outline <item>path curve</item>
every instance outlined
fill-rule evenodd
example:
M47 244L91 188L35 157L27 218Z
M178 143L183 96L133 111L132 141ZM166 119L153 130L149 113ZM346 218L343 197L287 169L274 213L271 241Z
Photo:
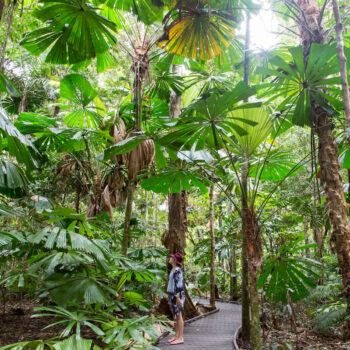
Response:
M184 335L185 344L181 345L171 345L166 342L173 336L170 335L160 341L158 347L165 350L171 349L186 350L205 350L209 349L222 350L233 350L233 340L235 332L241 325L241 306L235 304L216 302L216 306L221 310L218 312L193 322L185 326Z

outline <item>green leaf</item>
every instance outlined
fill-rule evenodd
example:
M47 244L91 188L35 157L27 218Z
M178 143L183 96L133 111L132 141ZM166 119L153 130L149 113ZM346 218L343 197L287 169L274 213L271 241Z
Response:
M287 177L291 177L297 175L298 172L303 169L303 166L291 160L289 152L282 152L277 149L270 151L266 159L262 161L260 159L257 163L253 163L250 169L249 176L262 179L262 180L278 182L281 181Z
M101 106L104 107L101 101L97 98L97 92L92 87L89 81L84 76L77 74L71 74L66 76L61 80L60 87L60 95L74 104L73 110L66 115L65 120L66 123L71 126L76 126L80 128L88 128L92 129L96 128L100 125L101 121L100 111L102 111ZM89 104L94 100L95 107Z
M142 136L134 136L126 139L112 146L107 149L101 154L97 156L98 161L99 160L108 160L115 155L118 155L128 153L131 151L148 138L144 135L140 135Z
M69 338L62 341L60 341L53 345L54 350L73 350L71 349L80 350L91 350L92 342L92 340L82 338L78 335L74 335Z
M64 76L60 83L60 96L78 105L86 106L97 96L97 92L93 89L89 81L83 76L79 74L72 74Z
M166 167L168 163L161 145L157 142L154 142L155 150L155 154L156 164L158 169L161 169Z
M343 170L344 169L350 169L350 148L347 148L346 150L341 153L339 159L340 157L340 162L341 162Z
M0 71L0 92L5 92L9 94L13 97L19 97L20 95L19 91L17 89L12 83L6 76L5 74Z
M246 131L246 135L241 135L235 132L235 137L238 143L239 148L240 152L244 154L249 155L253 154L261 143L268 137L272 130L272 120L264 107L257 108L253 108L236 110L228 114L228 119L233 121L240 126Z
M142 180L140 184L143 188L147 190L151 190L156 193L161 193L165 194L172 193L178 193L184 190L189 190L193 187L197 187L202 193L207 193L207 186L211 185L207 179L196 176L191 174L191 172L174 166L170 166L162 169L161 172L146 179Z
M20 133L18 129L14 126L9 117L4 109L0 107L0 132L7 142L6 150L10 153L9 154L15 157L19 163L25 164L28 170L35 168L36 164L33 158L29 149L36 151L36 149L30 140Z
M34 55L38 56L47 50L46 62L57 64L73 64L81 62L105 53L110 47L116 43L113 33L116 29L115 24L98 14L95 8L89 3L83 0L41 0L42 6L35 10L34 15L43 22L48 23L47 27L41 28L30 33L22 40L21 45Z
M323 45L315 43L311 45L306 68L304 70L303 55L303 51L301 46L288 48L289 55L285 55L283 52L271 59L272 69L262 70L267 74L275 78L271 84L264 85L259 88L266 91L259 95L261 98L270 95L271 97L269 101L282 97L284 101L278 106L279 110L284 111L291 105L295 105L292 120L293 123L300 126L311 125L311 103L310 98L312 98L328 113L333 116L338 115L337 111L342 110L342 102L335 96L341 94L339 77L333 77L331 76L339 73L339 65L335 45Z
M318 269L322 266L308 263L304 264L304 258L295 256L295 253L305 248L306 250L306 246L299 246L299 242L303 241L303 237L299 237L301 238L294 241L290 241L282 245L278 253L271 254L265 258L264 264L264 268L261 275L259 276L258 285L260 289L267 283L266 296L276 301L280 301L286 304L288 303L288 294L289 292L293 302L303 299L309 295L309 289L316 286L314 279L321 277L312 270Z
M163 11L162 7L157 6L152 3L152 1L146 0L107 0L106 5L111 8L134 13L137 16L138 20L148 25L149 25L155 22L161 22L163 19Z

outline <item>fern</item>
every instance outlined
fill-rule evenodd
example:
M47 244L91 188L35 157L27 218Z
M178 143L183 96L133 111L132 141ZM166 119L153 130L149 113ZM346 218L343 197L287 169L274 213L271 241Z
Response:
M29 237L29 241L34 244L44 244L44 248L51 250L55 248L58 249L67 249L80 250L86 253L94 255L99 259L104 259L105 254L106 250L101 243L102 242L92 240L80 234L73 231L57 227L47 227L42 230Z
M317 286L310 294L306 300L309 304L309 302L313 303L317 303L331 299L335 298L340 294L341 290L341 284L336 283L332 283L330 284Z
M336 302L331 304L317 309L315 313L315 330L320 332L324 332L328 330L332 327L334 327L340 324L345 320L347 312L346 311L346 303Z

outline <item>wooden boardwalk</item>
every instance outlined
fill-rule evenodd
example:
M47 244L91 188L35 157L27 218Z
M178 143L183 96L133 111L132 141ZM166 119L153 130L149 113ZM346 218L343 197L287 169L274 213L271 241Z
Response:
M220 309L220 311L186 325L184 331L184 344L178 345L171 345L166 342L173 336L171 335L161 340L157 346L165 350L171 349L186 350L205 350L209 349L216 350L233 350L233 339L235 331L241 326L241 306L227 303L216 302L216 306Z

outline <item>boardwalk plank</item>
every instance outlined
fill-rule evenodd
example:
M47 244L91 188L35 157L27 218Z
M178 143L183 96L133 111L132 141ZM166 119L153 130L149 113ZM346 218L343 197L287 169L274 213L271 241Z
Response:
M185 326L184 335L185 344L181 345L171 345L166 342L173 336L171 335L161 340L158 346L164 350L172 349L185 350L205 350L209 349L226 350L232 350L234 333L241 324L241 308L239 305L217 302L216 304L220 311L211 315L207 316Z

